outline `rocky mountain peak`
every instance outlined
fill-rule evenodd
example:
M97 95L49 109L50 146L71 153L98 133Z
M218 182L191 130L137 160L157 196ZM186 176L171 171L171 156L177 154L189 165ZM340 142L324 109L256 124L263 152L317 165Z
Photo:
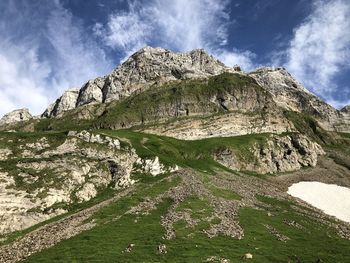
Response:
M117 67L111 74L104 77L100 77L89 81L79 90L79 94L76 97L75 105L73 108L75 96L72 92L66 93L47 109L43 115L45 117L54 117L59 116L66 111L76 107L91 103L105 103L127 97L136 91L144 90L153 85L161 84L168 81L199 78L205 78L225 72L235 72L240 70L225 66L223 63L207 53L204 49L196 49L189 52L180 53L172 52L169 50L157 47L155 48L146 46L133 54L122 64ZM63 99L69 96L69 101Z
M6 114L0 119L0 126L3 125L9 124L21 121L26 121L33 118L33 116L32 116L27 108L22 108L24 109L17 109Z

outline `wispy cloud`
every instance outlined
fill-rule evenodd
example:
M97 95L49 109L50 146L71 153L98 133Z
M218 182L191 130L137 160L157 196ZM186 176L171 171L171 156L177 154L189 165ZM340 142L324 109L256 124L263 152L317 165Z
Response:
M116 12L110 15L108 22L104 26L100 23L95 24L95 33L105 40L106 45L123 52L126 56L143 46L148 45L156 45L178 51L188 51L197 48L205 48L211 53L219 57L230 65L239 64L245 69L251 69L253 66L252 60L253 56L252 52L233 49L227 49L228 35L228 25L233 22L229 14L229 6L230 2L225 0L191 0L193 1L181 0L176 1L168 0L151 0L144 3L136 2L129 2L129 8L128 12Z
M346 0L319 0L314 2L312 13L307 17L303 23L294 30L294 35L286 52L283 52L286 61L285 65L294 76L305 84L308 89L322 96L335 106L343 104L333 98L335 92L340 91L335 83L335 78L341 73L350 68L350 8L350 2Z
M49 103L62 93L62 91L72 86L81 85L88 79L107 73L111 69L111 65L106 58L102 49L98 48L91 38L87 37L80 21L76 21L70 12L61 5L60 1L56 0L51 2L31 1L29 5L28 1L1 1L0 6L2 18L0 23L0 115L1 115L17 107L27 107L35 114L41 113Z

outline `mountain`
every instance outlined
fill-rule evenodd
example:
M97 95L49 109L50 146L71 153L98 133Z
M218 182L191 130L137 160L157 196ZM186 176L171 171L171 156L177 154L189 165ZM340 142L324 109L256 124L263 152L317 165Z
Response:
M69 105L75 104L76 107L91 103L100 102L105 103L127 97L134 92L141 91L154 84L160 84L172 80L202 78L219 74L225 72L234 72L235 70L226 66L221 62L206 53L203 49L199 49L186 53L173 53L166 49L158 48L145 47L134 54L120 66L118 67L109 75L88 81L80 90L78 96L69 96L65 93L55 104L52 108L45 111L44 116L52 117L75 107L61 107L55 106L61 103ZM60 109L52 111L55 107Z
M346 262L350 260L347 250L350 240L350 223L288 194L288 188L302 181L313 181L350 187L350 111L348 106L340 110L335 109L307 90L283 68L261 68L251 72L243 72L239 66L228 67L201 48L185 53L175 53L165 49L145 47L134 54L109 75L90 80L81 87L68 89L38 117L31 116L27 109L17 110L5 115L0 122L0 262L124 262L233 262L249 260L260 262Z

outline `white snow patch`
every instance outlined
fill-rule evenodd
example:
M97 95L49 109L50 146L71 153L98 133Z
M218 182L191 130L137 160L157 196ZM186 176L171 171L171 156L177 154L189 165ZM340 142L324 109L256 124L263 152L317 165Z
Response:
M326 214L334 216L339 219L350 223L350 188L340 186L333 184L328 184L317 182L301 182L294 184L288 188L288 194L299 198L313 206L321 210Z

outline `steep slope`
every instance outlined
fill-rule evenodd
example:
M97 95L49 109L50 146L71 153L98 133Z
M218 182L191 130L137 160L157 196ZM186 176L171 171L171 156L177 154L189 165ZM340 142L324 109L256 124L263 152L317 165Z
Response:
M208 54L204 50L199 49L186 53L174 53L162 48L157 48L145 47L134 54L121 65L114 70L111 74L104 77L100 77L89 81L81 88L75 102L76 106L80 106L95 102L104 103L124 98L137 91L143 90L152 85L162 83L173 80L201 78L219 74L225 72L234 72L235 70L226 66L222 63ZM49 108L44 114L44 116L56 116L71 108L61 107L55 105L50 108L55 108L58 110L51 112ZM61 103L61 98L55 104Z
M317 181L350 187L350 134L333 131L346 131L349 127L349 107L338 111L304 89L286 70L265 68L249 73L240 72L239 68L229 68L202 50L196 50L186 53L173 53L164 49L146 47L133 55L109 75L89 81L80 89L69 89L47 109L41 118L33 118L24 111L16 111L4 118L0 141L0 262L110 262L237 262L251 259L257 262L349 262L350 225L328 215L287 194L287 189L291 184L302 181Z
M133 188L117 190L115 196L107 201L37 229L0 248L0 262L15 262L24 258L29 262L68 262L72 261L83 262L99 261L108 262L122 261L127 262L202 262L236 262L245 261L245 255L250 253L257 262L316 262L349 261L348 249L350 235L349 225L326 215L302 202L287 195L284 190L289 185L283 181L283 177L265 177L244 172L232 172L209 158L211 149L222 146L230 146L235 150L247 148L260 140L264 141L264 135L227 138L216 138L199 141L182 142L175 139L121 130L123 131L102 131L112 138L129 143L135 148L138 156L150 158L156 156L169 163L180 163L184 168L173 174L166 174L154 177L146 174L133 174L131 178L139 180ZM321 174L327 174L322 180L341 180L349 185L350 181L345 181L344 174L349 175L341 166L333 165L334 170L326 170L330 167L328 162L314 170L308 169L304 178L319 178ZM288 178L295 178L293 173L288 173Z
M73 88L66 91L65 91L61 97L57 99L55 103L51 104L45 111L42 115L42 117L48 117L46 118L53 117L59 117L65 112L74 109L76 106L77 101L79 94L79 88Z
M287 110L299 112L313 116L324 129L334 131L350 131L350 121L339 111L335 109L307 90L297 81L283 68L261 68L247 74L254 78L258 83L272 94L277 105Z

